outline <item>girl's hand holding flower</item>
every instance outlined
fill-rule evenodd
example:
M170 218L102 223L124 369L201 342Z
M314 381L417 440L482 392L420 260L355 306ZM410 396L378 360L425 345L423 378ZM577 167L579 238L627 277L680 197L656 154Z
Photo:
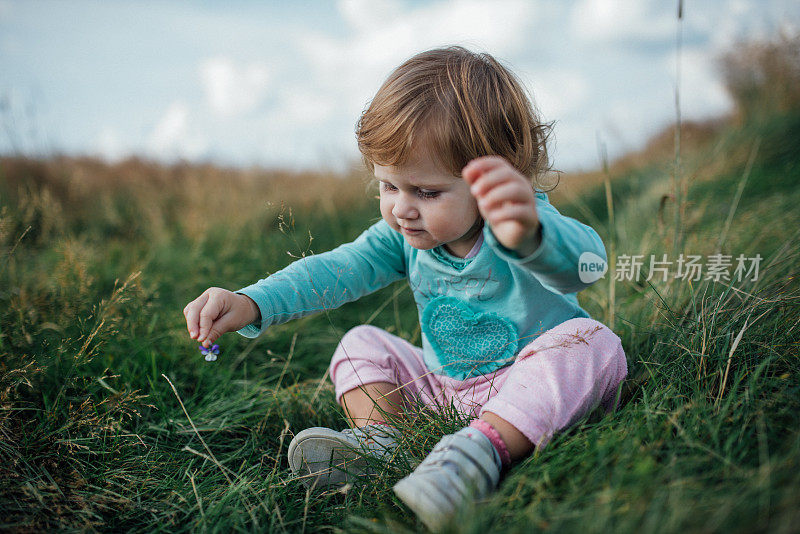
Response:
M260 311L254 301L247 296L219 288L213 287L208 289L184 308L183 312L186 319L188 330L191 338L196 340L207 349L224 333L238 330L260 319Z

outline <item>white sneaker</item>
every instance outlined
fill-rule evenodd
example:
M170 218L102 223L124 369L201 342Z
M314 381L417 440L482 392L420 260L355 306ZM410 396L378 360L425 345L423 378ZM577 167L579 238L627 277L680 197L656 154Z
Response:
M486 496L496 488L499 482L501 466L500 459L488 438L477 430L468 427L454 434L444 436L431 452L412 473L398 482L394 487L394 492L420 519L431 531L437 531L461 509Z
M375 464L389 459L391 453L397 446L397 442L389 427L385 425L368 425L357 429L346 429L341 432L322 427L308 428L298 433L291 442L288 449L288 460L291 470L306 486L321 489L340 486L356 482L361 478L374 473Z

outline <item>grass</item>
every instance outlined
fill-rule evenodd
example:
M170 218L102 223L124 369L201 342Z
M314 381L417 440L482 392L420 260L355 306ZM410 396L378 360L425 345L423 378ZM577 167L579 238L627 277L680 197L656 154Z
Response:
M273 175L185 165L168 168L134 160L112 168L87 160L58 159L44 162L5 158L0 164L0 529L22 532L47 530L416 532L424 529L392 494L391 487L441 436L465 424L459 413L418 411L409 418L400 452L369 485L312 495L289 473L284 453L293 434L309 426L345 426L324 373L336 343L349 328L368 321L419 344L419 327L411 294L401 283L332 311L273 328L254 342L229 333L221 342L225 352L216 364L206 364L185 332L181 308L210 284L234 289L281 268L299 255L327 250L356 236L380 215L360 173L345 177ZM788 109L773 109L716 126L694 143L683 144L682 167L690 178L683 231L683 253L763 256L758 281L726 282L648 279L646 266L637 278L610 283L610 276L578 295L583 306L595 317L611 317L628 355L629 371L618 412L609 417L596 412L512 469L495 494L452 525L451 532L550 530L592 532L796 531L800 513L800 404L798 249L800 115ZM672 153L656 150L610 168L610 180L576 188L566 176L557 208L595 226L607 244L613 239L616 255L673 253ZM727 238L719 239L729 218Z

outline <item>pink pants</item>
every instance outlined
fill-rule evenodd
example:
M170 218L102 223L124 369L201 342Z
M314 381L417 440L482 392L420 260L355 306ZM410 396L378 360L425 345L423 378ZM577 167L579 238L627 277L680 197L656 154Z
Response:
M627 374L627 364L620 340L608 327L592 319L576 318L567 321L545 332L523 348L511 365L490 374L461 381L430 372L422 360L422 349L377 327L364 325L353 328L345 334L333 356L330 371L339 403L343 394L360 386L377 382L387 382L398 386L406 403L422 402L437 410L452 403L461 413L477 417L488 410L510 423L538 447L544 446L555 433L570 426L600 405L608 412L613 410L618 386Z

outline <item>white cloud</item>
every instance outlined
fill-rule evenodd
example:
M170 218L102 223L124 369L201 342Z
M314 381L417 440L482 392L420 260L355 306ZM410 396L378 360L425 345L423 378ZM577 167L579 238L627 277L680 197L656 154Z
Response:
M175 102L170 106L165 114L152 133L150 139L153 145L162 147L172 145L184 137L188 130L188 108L183 102Z
M448 0L409 8L391 0L372 1L358 0L344 0L337 4L340 15L347 22L350 32L343 36L332 35L324 29L311 31L297 37L297 45L309 68L303 81L317 111L332 109L333 123L329 124L331 143L336 146L353 146L353 128L361 112L388 74L404 60L418 52L438 46L460 44L477 51L487 50L500 59L507 59L533 41L532 28L536 20L535 3L524 0L500 0L489 3L478 0ZM297 116L301 123L304 119L302 106L293 106L302 114Z
M357 2L343 2L339 4L341 14L352 26L354 32L345 37L332 37L320 32L311 32L300 39L300 47L307 57L315 74L327 85L347 89L360 86L362 95L372 91L403 60L417 52L433 47L449 44L465 44L473 48L487 49L500 56L511 53L525 43L528 29L534 17L533 3L517 0L506 0L489 3L472 0L450 0L412 9L399 16L387 16L396 11L396 6L388 2L382 2L356 13Z
M676 9L664 9L664 4L660 2L637 0L582 0L573 7L571 17L571 31L576 38L588 41L601 42L612 42L630 39L642 41L658 41L672 38L675 34L678 22Z
M691 48L682 50L681 65L681 80L680 93L681 111L685 116L697 119L720 115L729 111L733 104L717 72L714 53L707 49ZM675 72L675 57L671 56L667 62L667 67Z
M577 69L556 68L552 69L542 69L536 73L536 84L526 84L532 90L535 103L540 110L548 116L556 119L568 114L575 113L586 106L588 97L590 93L590 85L583 73Z
M168 159L179 157L192 158L200 156L207 149L207 142L190 128L190 114L188 106L183 101L176 101L171 104L148 138L147 145L149 152L157 157Z
M232 60L222 57L215 57L205 60L200 66L200 74L208 105L220 116L229 117L251 111L261 103L267 94L268 83L270 79L269 69L263 63L253 63L243 66L237 66Z
M313 126L332 117L336 111L335 103L320 92L313 92L299 86L290 86L280 93L278 101L273 109L274 112L270 118L279 123L283 123L287 129L292 128Z
M338 11L345 21L352 27L359 31L368 31L372 28L385 25L386 21L397 20L401 15L401 7L395 0L341 0L338 4Z
M94 141L94 152L98 154L107 160L113 162L119 161L130 155L130 151L124 147L124 143L121 135L117 130L109 126L104 126Z

